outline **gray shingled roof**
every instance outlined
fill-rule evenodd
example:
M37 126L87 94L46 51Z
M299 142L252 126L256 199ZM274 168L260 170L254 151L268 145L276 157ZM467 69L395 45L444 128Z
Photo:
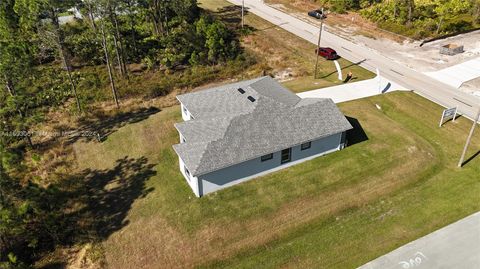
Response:
M345 131L353 128L331 99L311 98L301 99L286 89L269 77L232 84L209 90L178 96L179 99L195 117L196 119L174 125L185 138L187 142L173 146L176 151L192 174L196 176L204 174L239 163L303 143ZM253 96L256 102L244 101L248 95ZM238 86L246 90L246 94L240 94L237 90ZM216 105L212 100L223 102ZM227 108L234 105L234 109Z
M195 119L204 118L212 118L220 116L223 117L227 115L231 115L235 116L239 114L248 113L254 109L258 103L249 101L246 97L251 96L257 100L260 96L269 97L279 103L291 106L296 104L301 99L270 77L266 76L260 78L224 85L206 90L177 96L177 98L182 104L186 106ZM236 90L241 87L246 93L242 94Z

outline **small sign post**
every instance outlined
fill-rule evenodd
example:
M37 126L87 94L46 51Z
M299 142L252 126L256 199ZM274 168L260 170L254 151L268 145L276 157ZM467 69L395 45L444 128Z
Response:
M443 127L442 126L446 120L452 119L453 123L455 121L457 114L457 107L456 107L454 108L445 109L442 114L441 120L439 124L439 127Z

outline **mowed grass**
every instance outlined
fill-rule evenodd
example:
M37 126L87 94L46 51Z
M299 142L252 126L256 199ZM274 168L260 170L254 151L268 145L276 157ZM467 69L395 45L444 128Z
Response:
M358 266L399 246L464 217L480 209L480 158L473 159L462 169L455 168L471 123L461 117L457 123L450 122L440 129L437 125L442 108L412 93L398 92L341 104L340 108L347 116L357 119L368 137L366 141L352 145L344 150L300 164L201 198L195 197L178 170L178 161L171 145L177 143L178 135L172 124L181 120L179 106L167 108L143 121L127 125L109 136L104 142L77 142L74 146L79 168L108 169L114 166L116 161L125 157L136 158L144 157L155 166L156 175L147 180L145 188L151 190L146 196L136 200L129 210L125 227L109 236L103 243L106 261L110 268L190 268L194 267L249 268L305 267L312 268L350 268ZM474 137L468 157L480 150L479 134ZM379 104L383 110L376 109L375 104Z
M264 62L266 71L279 77L288 88L295 92L299 92L333 86L343 84L343 81L338 80L338 75L333 61L328 61L320 56L317 79L314 79L314 73L316 58L315 52L316 46L313 44L247 11L245 18L246 27L252 29L251 34L247 35L242 38L242 44L245 49L256 55L259 60ZM228 25L238 27L241 20L240 9L235 7L230 3L224 0L201 0L199 3L200 7L211 11L219 17L224 19ZM344 78L348 72L352 72L354 78L352 82L373 78L374 74L367 70L340 57L338 61L343 70Z

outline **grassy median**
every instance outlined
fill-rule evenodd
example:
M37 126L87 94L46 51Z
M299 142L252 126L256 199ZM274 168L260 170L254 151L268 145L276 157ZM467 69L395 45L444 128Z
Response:
M412 93L398 92L341 104L340 108L359 127L349 137L351 145L344 150L297 165L198 199L193 194L178 170L178 160L171 146L179 140L173 123L181 120L179 107L175 106L156 113L144 120L126 125L111 134L101 143L94 141L79 141L74 144L79 173L86 171L100 171L105 185L102 195L115 194L116 199L127 203L121 206L98 203L100 208L116 208L115 214L120 215L121 225L111 232L102 243L106 261L110 268L149 268L153 267L182 268L202 267L243 268L261 267L266 268L286 267L347 268L358 266L397 247L479 210L480 206L480 158L473 159L462 169L457 169L456 164L471 123L461 117L456 123L450 122L440 129L437 125L441 111L440 107ZM480 148L480 138L476 135L467 156L473 156ZM383 108L379 111L374 104Z

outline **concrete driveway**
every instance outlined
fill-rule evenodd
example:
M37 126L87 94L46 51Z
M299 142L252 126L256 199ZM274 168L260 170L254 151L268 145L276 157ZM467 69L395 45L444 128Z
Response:
M427 75L435 79L444 83L452 86L458 89L462 84L466 82L474 79L480 77L480 57L472 60L459 64L437 71L433 72L426 72Z
M360 269L452 269L473 269L480 268L480 211L461 220L407 244L358 268Z
M377 75L377 78L351 83L325 88L298 93L297 95L302 98L331 98L335 103L339 103L372 96L378 95L384 93L401 90L406 90L405 88L399 85L380 76L380 79Z

